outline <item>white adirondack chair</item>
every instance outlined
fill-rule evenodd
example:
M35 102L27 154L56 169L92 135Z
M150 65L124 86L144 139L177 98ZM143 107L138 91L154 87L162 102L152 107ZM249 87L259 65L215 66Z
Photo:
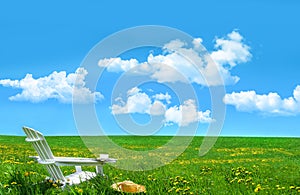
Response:
M31 128L23 127L24 131L27 136L26 141L31 142L34 148L38 154L38 156L32 156L32 158L36 159L38 163L45 165L47 170L51 176L51 178L57 181L59 180L63 185L68 184L70 185L75 184L79 184L79 183L90 179L94 177L98 174L103 175L103 165L106 163L114 163L118 160L111 158L109 158L107 154L100 154L100 158L87 158L65 157L55 157L52 152L48 144L43 135L39 132ZM75 166L76 172L68 176L64 176L59 166ZM82 171L81 166L96 166L96 173L94 172Z

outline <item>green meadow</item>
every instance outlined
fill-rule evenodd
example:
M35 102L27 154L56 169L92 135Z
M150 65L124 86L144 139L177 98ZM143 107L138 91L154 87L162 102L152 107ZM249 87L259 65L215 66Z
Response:
M110 188L113 183L128 180L145 186L148 194L254 194L300 194L300 138L277 138L219 137L214 147L202 158L198 154L203 137L194 137L191 143L184 152L173 161L161 167L149 171L131 171L121 170L109 165L104 166L105 177L99 176L81 184L72 186L67 186L62 190L58 184L50 179L46 180L48 174L45 168L28 157L36 154L30 143L25 143L25 137L11 136L0 136L0 194L123 194ZM90 157L94 157L79 137L46 137L49 144L55 156ZM161 146L169 141L172 137L162 136L152 137L112 136L111 139L117 144L125 148L136 150L152 150ZM75 171L73 167L61 167L65 175L70 174ZM84 170L94 171L94 167L84 167ZM123 163L121 158L117 163Z

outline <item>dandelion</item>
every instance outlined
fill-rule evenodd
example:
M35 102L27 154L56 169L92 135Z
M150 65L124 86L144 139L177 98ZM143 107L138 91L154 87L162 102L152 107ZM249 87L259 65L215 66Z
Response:
M29 176L30 173L29 172L25 172L24 175L25 177Z
M177 192L181 191L181 188L178 188L174 191Z
M260 191L261 189L262 191L261 185L259 183L256 188L255 187L254 192L256 192L256 193Z
M238 183L242 183L240 182L244 181L244 179L240 179L239 178Z
M9 184L4 184L3 186L4 188L9 187Z
M256 193L260 191L261 188L257 187L256 187L254 191L255 193L256 191Z
M16 182L11 182L11 185L16 185L18 183Z
M29 165L34 163L34 161L28 161L27 164L29 164Z
M78 189L77 192L79 193L83 193L83 189Z

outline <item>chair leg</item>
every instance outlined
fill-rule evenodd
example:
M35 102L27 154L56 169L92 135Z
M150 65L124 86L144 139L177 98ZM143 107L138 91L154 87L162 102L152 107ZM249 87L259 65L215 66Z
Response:
M104 175L103 171L103 167L101 165L97 165L99 166L96 166L96 173L102 175L103 176Z
M82 170L81 166L75 166L76 172L81 172Z

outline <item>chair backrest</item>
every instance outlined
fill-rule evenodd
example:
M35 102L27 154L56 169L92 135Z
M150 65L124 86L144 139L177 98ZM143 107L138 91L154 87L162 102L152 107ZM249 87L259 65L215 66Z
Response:
M23 127L23 129L28 138L24 139L28 142L31 142L34 148L38 154L40 159L39 162L40 163L45 165L52 178L56 180L60 180L64 181L65 179L61 170L60 167L56 165L54 160L54 156L47 142L44 137L40 132L28 127Z

